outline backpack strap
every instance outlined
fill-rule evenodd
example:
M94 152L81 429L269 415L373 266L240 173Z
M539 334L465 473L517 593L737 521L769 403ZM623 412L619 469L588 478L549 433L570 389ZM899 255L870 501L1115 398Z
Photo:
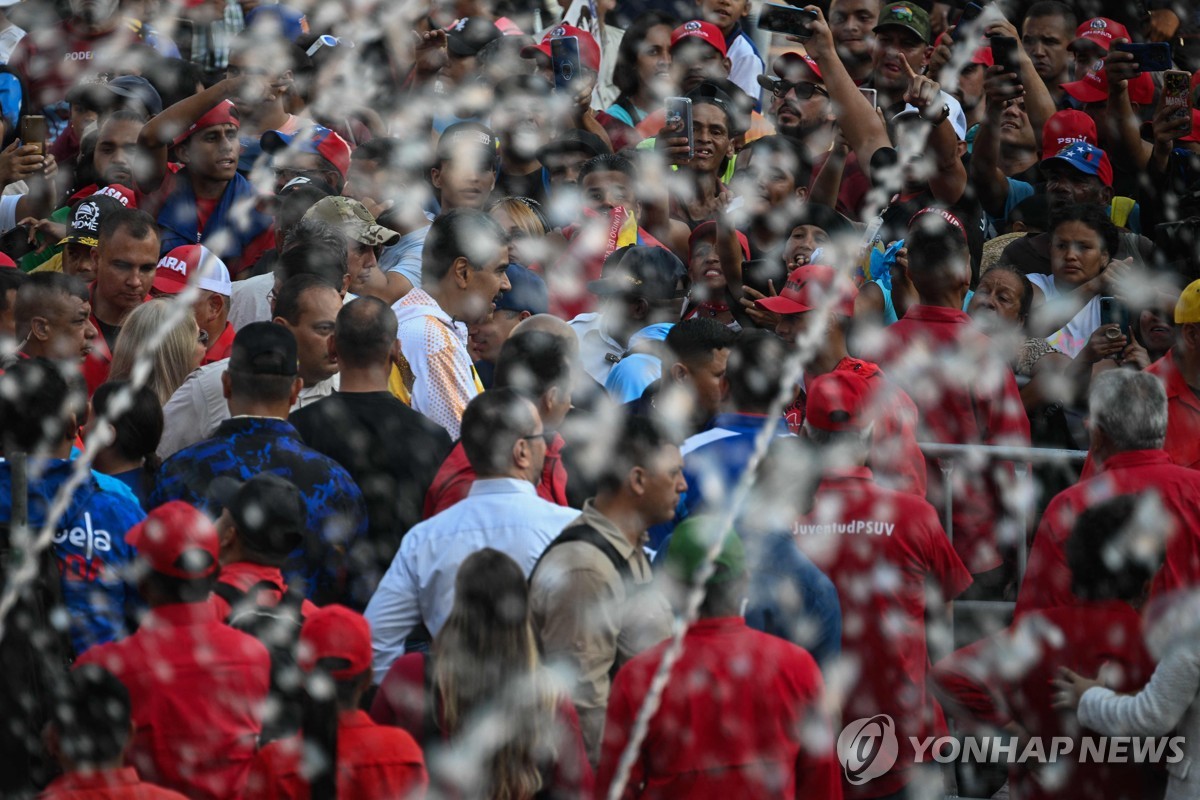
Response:
M225 622L232 622L235 609L248 598L255 598L260 591L275 591L283 594L277 606L294 606L298 610L303 598L296 599L296 594L290 586L285 589L275 582L268 580L260 580L243 591L230 584L218 581L211 590L230 605L230 612Z
M530 572L531 580L541 562L551 550L560 545L572 542L582 542L592 545L601 551L611 563L624 582L628 585L634 582L632 570L627 561L605 537L589 525L581 524L567 528L547 546Z

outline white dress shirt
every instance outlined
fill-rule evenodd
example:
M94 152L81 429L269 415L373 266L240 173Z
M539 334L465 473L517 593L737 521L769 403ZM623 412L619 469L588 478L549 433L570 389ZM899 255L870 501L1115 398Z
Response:
M203 366L191 373L163 407L164 429L156 453L163 460L186 447L208 438L216 427L231 416L223 389L222 376L228 369L229 359L224 359ZM326 397L339 388L340 382L339 373L330 378L302 389L292 411L296 410Z
M539 497L532 482L510 478L475 480L466 498L410 529L364 612L372 631L375 681L380 683L394 661L405 652L405 640L422 621L432 635L438 634L453 607L455 580L459 565L471 554L489 546L514 558L527 577L544 550L580 514L578 510L553 504Z

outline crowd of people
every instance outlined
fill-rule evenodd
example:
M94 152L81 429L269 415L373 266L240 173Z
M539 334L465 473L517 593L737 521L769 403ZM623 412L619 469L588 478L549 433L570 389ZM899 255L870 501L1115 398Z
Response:
M1200 797L1200 625L1200 18L1193 2L833 0L799 9L750 0L422 0L268 4L259 0L0 0L0 710L0 794L10 798L835 798L918 800L947 796L1142 800ZM1164 736L1185 736L1183 763L1093 763L1082 757L949 769L916 744L939 735ZM884 719L895 746L882 764L876 742L846 736Z

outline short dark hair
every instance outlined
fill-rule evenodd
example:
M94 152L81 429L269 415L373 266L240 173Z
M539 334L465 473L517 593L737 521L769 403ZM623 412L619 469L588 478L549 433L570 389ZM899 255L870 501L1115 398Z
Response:
M690 364L706 363L712 359L714 350L731 348L737 340L737 334L725 325L713 319L702 317L695 317L674 325L668 333L666 339L667 347L679 362Z
M98 242L103 243L114 236L121 230L126 230L132 238L141 241L150 237L159 238L159 231L155 220L146 212L139 209L123 207L114 207L101 215L98 232Z
M1078 26L1078 18L1074 10L1068 5L1058 0L1040 0L1029 7L1025 15L1024 19L1055 16L1061 17L1068 23L1068 27L1073 30Z
M59 272L36 272L27 275L18 290L14 307L14 315L18 340L23 340L28 334L32 318L46 312L46 306L56 301L60 298L74 297L86 302L90 302L88 287L80 278Z
M663 447L677 443L668 437L664 430L656 423L645 417L629 415L623 421L613 444L610 456L606 461L597 478L597 491L611 492L616 490L624 483L632 469L647 466Z
M572 366L566 343L561 337L545 331L530 330L519 332L511 336L502 346L498 357L493 380L493 387L513 389L535 402L552 387L568 387L572 378Z
M85 664L67 672L63 693L49 705L62 754L76 767L97 767L117 761L124 751L130 739L132 706L129 692L123 683L111 673L97 664Z
M120 413L110 414L110 407L119 393L132 387L127 381L109 381L97 388L92 398L93 413L96 417L105 416L116 432L112 446L123 459L136 460L154 455L160 442L164 427L164 417L161 405L155 392L147 386L142 386L128 395L128 404Z
M293 325L298 324L301 313L301 301L304 295L311 291L319 289L331 289L337 292L340 287L332 284L324 276L315 274L299 274L286 280L276 295L274 311L274 316L283 318Z
M434 220L426 237L422 255L422 284L431 286L442 280L458 258L466 258L475 270L481 269L492 254L484 252L490 237L498 246L507 240L506 234L500 226L489 214L473 209L455 209L439 216Z
M1110 218L1106 207L1098 204L1072 204L1058 210L1053 214L1048 231L1052 234L1061 225L1073 222L1078 222L1092 229L1097 233L1110 256L1115 256L1120 246L1120 237L1119 230Z
M585 162L579 170L578 183L581 187L586 177L595 172L620 172L636 182L639 176L637 167L631 159L618 153L606 153L594 157Z
M345 305L337 316L334 335L334 340L339 360L343 365L353 368L362 368L376 365L386 362L397 335L397 318L389 305L375 297L361 296Z
M931 287L952 278L957 279L959 269L970 270L971 256L965 235L962 230L943 220L939 215L929 213L922 215L909 231L905 239L908 252L909 273L919 293L925 287Z
M796 187L807 187L811 181L812 173L812 163L803 144L798 139L777 134L762 137L747 145L746 149L750 151L753 158L766 153L779 154L790 157L793 166L790 172Z
M6 268L0 267L0 312L5 312L9 310L9 304L7 296L8 291L19 290L22 285L27 281L28 276L19 269ZM14 295L13 308L15 310L16 299Z
M1086 508L1076 520L1066 544L1066 555L1071 574L1072 593L1084 600L1136 600L1142 596L1146 586L1161 565L1162 551L1156 547L1154 556L1147 557L1129 539L1139 534L1137 518L1140 504L1151 500L1146 496L1132 494L1118 496Z
M288 231L279 259L279 272L284 282L303 274L319 275L340 291L348 268L349 239L338 227L323 221L311 218L303 218Z
M529 409L530 401L511 388L494 388L477 396L468 403L461 420L461 441L468 461L479 476L502 474L509 467L512 448L518 440L533 433L534 419Z
M7 455L10 448L31 453L46 445L54 447L61 443L67 432L67 419L72 417L78 422L86 408L86 395L81 386L73 386L58 366L45 358L20 359L0 376L0 445Z
M727 365L727 379L732 401L737 411L751 413L763 413L779 394L784 377L787 350L782 340L772 333L764 330L748 330L741 333L732 348Z

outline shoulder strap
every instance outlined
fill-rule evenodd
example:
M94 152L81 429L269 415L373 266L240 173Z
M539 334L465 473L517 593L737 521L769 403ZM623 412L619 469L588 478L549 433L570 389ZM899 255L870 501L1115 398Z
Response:
M593 528L585 524L579 524L567 528L554 540L548 545L539 558L530 574L531 579L541 562L552 549L560 545L572 542L584 542L597 548L606 556L625 583L629 584L633 583L633 573L628 563L611 543Z
M255 598L260 591L274 591L281 592L282 596L278 605L299 607L303 599L289 587L285 590L275 582L263 579L257 582L244 591L238 589L232 585L218 581L214 586L212 591L227 602L231 609L227 621L232 620L236 606L247 598Z
M230 584L218 581L213 586L212 592L226 602L230 608L230 615L227 615L226 622L232 614L232 610L247 594Z

